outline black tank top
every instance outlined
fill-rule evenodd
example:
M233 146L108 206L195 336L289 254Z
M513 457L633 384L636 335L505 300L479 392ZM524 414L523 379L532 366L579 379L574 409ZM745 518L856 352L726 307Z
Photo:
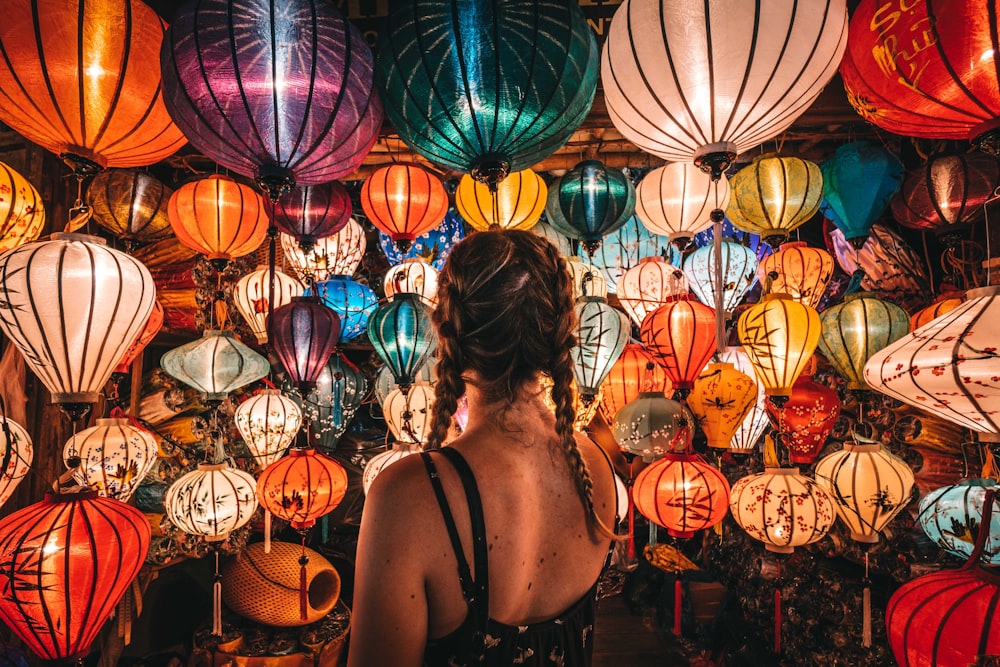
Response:
M489 618L488 564L485 526L480 495L471 469L456 449L444 448L439 450L456 470L463 486L470 512L476 580L472 579L453 518L434 463L429 452L421 454L441 510L458 564L458 576L468 609L466 619L456 630L441 638L428 640L424 658L425 667L463 667L477 665L499 666L522 665L543 667L586 667L592 664L593 635L598 583L568 609L549 620L524 626L506 625Z

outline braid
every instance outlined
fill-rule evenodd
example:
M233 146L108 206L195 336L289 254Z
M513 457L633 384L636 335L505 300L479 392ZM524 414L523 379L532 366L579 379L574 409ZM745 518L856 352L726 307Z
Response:
M435 385L435 398L432 410L431 428L427 440L425 448L429 450L439 448L446 438L451 425L451 420L457 409L457 400L465 391L464 382L461 377L462 361L463 356L455 325L460 319L445 310L453 310L453 299L444 297L434 315L434 320L438 328L438 358L436 370L437 378Z

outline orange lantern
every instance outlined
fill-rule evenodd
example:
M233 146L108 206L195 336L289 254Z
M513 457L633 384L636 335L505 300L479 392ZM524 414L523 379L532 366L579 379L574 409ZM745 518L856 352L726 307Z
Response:
M38 238L44 226L45 214L41 195L27 179L4 163L0 163L0 253L12 249Z
M662 393L664 397L669 397L673 391L673 384L662 367L658 365L640 344L627 343L621 355L612 367L602 386L602 392L599 408L606 421L611 424L620 409L638 397L640 393L649 392Z
M494 229L514 229L527 230L537 224L546 204L548 193L544 180L529 168L514 173L497 183L493 193L487 184L477 181L467 174L462 177L455 193L455 206L462 218L477 231L486 231Z
M635 480L632 491L634 506L646 518L664 528L674 537L688 538L694 536L696 531L713 526L724 518L728 509L730 486L724 475L717 469L705 462L700 455L668 453L642 471Z
M732 363L712 363L698 376L688 400L688 406L697 419L707 438L709 446L721 449L729 448L731 440L746 416L756 403L757 395L757 386L754 379L739 370Z
M942 315L953 310L963 304L965 300L963 296L941 298L930 305L918 311L911 316L910 321L910 330L913 331Z
M758 268L758 278L765 287L767 292L786 294L794 300L814 308L818 305L833 274L834 264L832 256L826 251L808 246L805 242L796 241L781 244L778 251L763 259Z
M263 201L254 189L223 176L213 175L184 185L175 191L168 202L168 213L174 233L182 244L204 255L214 264L224 266L228 260L247 255L258 248L266 236L268 224Z
M686 295L681 297L676 297L645 316L640 332L641 340L654 360L662 366L677 390L690 390L699 374L716 350L716 333L715 310Z
M260 504L268 511L279 518L288 521L295 530L304 531L311 527L318 518L334 510L344 498L348 484L347 473L337 461L311 448L299 449L290 449L288 455L269 465L260 475L257 485L257 494Z
M433 229L441 223L448 209L448 196L440 179L425 169L415 164L397 163L376 170L364 183L361 193L362 207L371 224L391 237L402 250L408 250L415 238Z

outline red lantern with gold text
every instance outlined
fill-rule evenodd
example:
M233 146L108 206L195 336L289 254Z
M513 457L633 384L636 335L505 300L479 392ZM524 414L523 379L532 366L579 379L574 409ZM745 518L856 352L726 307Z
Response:
M389 235L401 249L408 250L415 238L437 227L442 221L448 209L448 196L440 179L425 169L415 164L396 163L376 170L364 183L361 193L362 207L370 222L381 231Z
M644 392L653 392L662 393L666 398L673 394L673 385L662 367L657 364L641 345L634 343L626 344L620 357L616 360L603 384L599 407L606 421L611 424L619 410Z
M694 536L696 531L714 526L724 518L728 509L730 486L724 475L717 469L705 462L700 455L669 453L646 468L636 478L633 488L634 507L649 520L664 528L674 537L688 538Z
M641 339L652 358L663 367L677 390L690 390L695 380L716 350L716 331L715 310L686 295L675 298L648 314L644 320L640 332Z
M3 583L0 587L0 618L44 661L82 660L100 630L139 572L150 545L150 524L140 511L120 501L99 497L94 490L73 494L47 494L44 500L13 513L0 521L0 571Z
M822 449L840 413L840 398L835 390L814 380L811 375L803 374L794 383L790 398L782 405L778 405L769 399L765 399L765 408L769 417L777 432L781 434L783 443L788 450L790 461L795 464L812 464Z
M229 260L249 254L258 248L266 236L268 224L262 199L253 188L219 175L212 175L202 179L186 184L177 189L168 201L168 213L174 233L182 244L202 254L211 261L224 264Z

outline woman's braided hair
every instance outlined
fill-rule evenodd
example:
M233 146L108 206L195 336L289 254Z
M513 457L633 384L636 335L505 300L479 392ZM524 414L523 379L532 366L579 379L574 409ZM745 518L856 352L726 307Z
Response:
M504 230L474 233L453 248L439 279L438 302L433 318L439 337L435 400L427 448L438 448L445 440L460 396L466 391L461 371L474 370L482 381L479 388L488 402L501 404L500 422L514 403L522 386L536 381L540 373L549 376L553 383L551 395L556 408L556 434L573 474L576 488L593 527L601 533L611 534L595 512L590 473L578 447L574 433L575 410L571 384L573 378L571 349L575 344L575 317L570 274L556 247L542 237L526 231Z

